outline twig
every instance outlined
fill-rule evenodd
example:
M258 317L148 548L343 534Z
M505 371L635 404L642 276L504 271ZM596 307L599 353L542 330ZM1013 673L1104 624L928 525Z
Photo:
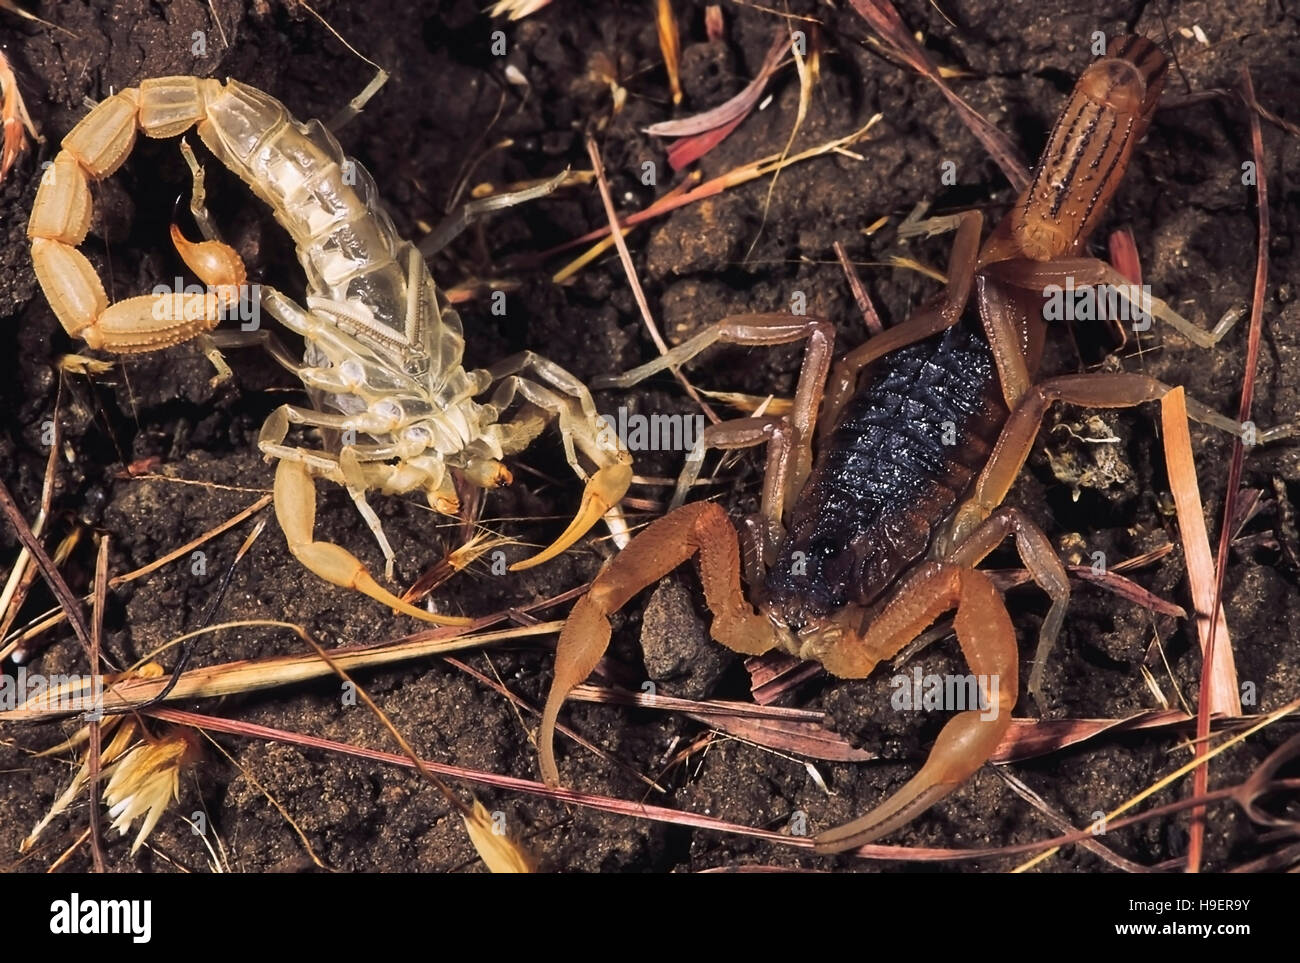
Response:
M621 231L599 150L594 138L589 135L587 139L587 149L592 161L598 187L610 225L611 236L614 240L630 286L648 331L661 355L668 353L668 348L654 320ZM713 410L702 398L678 368L670 369L689 395L699 406L712 423L719 423L720 419Z
M111 578L108 583L109 588L115 588L140 578L178 558L188 554L194 549L238 524L270 504L272 496L268 494L262 497L245 509L182 546L153 561L133 571ZM21 637L14 641L23 641L55 626L67 616L63 613L55 611L47 614L39 621L22 630ZM88 594L81 601L92 601L93 596Z
M854 266L848 256L841 241L835 241L833 247L849 283L852 292L871 336L880 334L885 328Z
M92 645L90 633L78 601L45 550L32 532L7 486L0 480L0 506L22 543L35 559L52 591L63 609L85 651L89 654Z
M102 742L101 713L92 708L88 718L88 784L90 797L88 816L93 867L96 873L106 872L99 808ZM101 679L100 655L107 586L107 574L110 537L106 532L100 538L94 580L93 622L89 657L91 680Z

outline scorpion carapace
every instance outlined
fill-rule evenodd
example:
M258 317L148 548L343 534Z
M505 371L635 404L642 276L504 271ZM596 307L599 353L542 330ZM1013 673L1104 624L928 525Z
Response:
M542 562L567 548L623 496L631 480L630 456L600 425L588 388L562 368L528 351L482 371L462 367L464 341L460 317L440 296L419 251L399 234L382 206L375 182L319 122L299 123L277 99L239 82L180 76L147 80L102 101L65 137L39 188L28 228L37 278L63 328L92 347L118 353L144 352L200 338L221 379L229 374L217 347L259 343L302 380L314 407L283 405L266 420L258 445L268 458L278 459L274 507L292 553L314 573L338 585L354 588L400 611L429 621L463 623L466 619L430 613L404 602L382 587L349 551L314 537L316 478L344 485L383 550L390 579L395 555L365 494L421 492L436 511L458 511L454 476L488 489L511 481L502 459L524 449L552 418L557 419L569 463L588 484L577 516L554 544L515 568ZM108 177L126 161L138 132L157 138L177 136L192 127L216 158L245 181L292 237L308 282L305 308L264 284L255 289L256 306L305 339L305 355L297 360L268 332L213 332L225 310L242 298L247 272L235 251L220 241L204 203L202 171L186 144L181 146L195 178L191 208L206 240L191 244L174 225L171 236L187 265L209 286L207 290L135 296L111 305L95 269L78 249L92 225L90 183ZM342 444L335 450L311 450L284 444L291 423L312 427ZM576 452L580 451L597 470L589 477Z
M808 341L790 416L747 418L706 428L678 482L676 505L698 475L706 446L733 449L769 442L760 512L744 521L745 553L724 509L710 502L679 506L650 525L607 565L569 615L557 648L555 675L538 738L543 776L555 784L554 728L564 697L592 671L611 638L610 615L648 585L697 553L713 638L737 652L756 655L775 648L821 662L832 675L858 679L904 648L946 612L954 612L954 635L981 688L981 707L959 712L945 724L923 768L897 792L863 817L815 838L818 851L839 851L874 839L905 824L965 781L988 759L1008 729L1019 690L1015 629L994 584L976 565L1011 535L1027 569L1053 602L1042 623L1030 688L1038 699L1041 665L1063 622L1070 591L1066 571L1043 532L1018 510L1000 506L1030 451L1046 408L1056 401L1110 409L1162 399L1172 389L1151 377L1126 372L1038 378L1044 335L1043 298L1046 285L1116 285L1127 291L1129 283L1106 264L1086 256L1087 235L1096 226L1158 101L1166 60L1152 42L1127 36L1082 74L1055 127L1031 184L982 246L980 213L960 215L944 292L830 366L834 329L827 321L777 315L750 315L726 319L656 360L607 382L625 387L720 342L763 345ZM1148 310L1200 344L1213 344L1227 328L1223 323L1209 335L1153 297ZM1189 403L1191 416L1233 432L1241 426ZM757 612L739 582L742 560Z

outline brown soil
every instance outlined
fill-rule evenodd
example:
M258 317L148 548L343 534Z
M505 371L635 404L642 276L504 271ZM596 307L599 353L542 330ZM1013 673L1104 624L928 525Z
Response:
M845 346L866 334L831 245L843 242L886 321L899 321L935 283L879 262L899 252L942 266L950 238L899 246L892 228L863 234L883 214L895 225L919 202L1001 216L1013 194L935 86L876 54L850 5L799 0L790 9L820 22L821 76L795 150L843 135L882 112L872 140L787 171L774 187L758 181L640 228L627 239L653 311L673 341L730 312L783 310L801 290L809 313L836 319ZM442 217L460 180L500 184L588 167L583 134L595 129L620 209L640 209L671 186L662 142L640 130L673 114L648 3L586 4L565 0L518 24L489 21L479 0L368 5L320 1L317 10L362 53L390 69L394 78L339 139L372 172L399 227L412 238ZM1251 147L1245 110L1235 99L1178 100L1234 84L1249 65L1261 104L1294 121L1300 20L1268 4L1171 3L1163 18L1146 2L942 5L904 0L898 10L939 61L965 71L953 86L1031 157L1085 63L1092 31L1147 33L1178 53L1166 97L1104 228L1131 227L1153 290L1204 325L1251 298L1256 236L1255 192L1240 177ZM236 77L281 99L298 118L329 118L363 86L369 70L308 13L289 4L224 0L97 0L32 8L67 33L0 14L0 37L45 143L26 153L0 189L0 472L31 518L48 455L40 440L56 403L55 359L77 347L61 330L35 283L24 231L41 166L93 99L160 74ZM276 405L302 397L293 380L257 351L234 352L235 384L212 389L203 356L185 346L119 363L109 374L65 381L54 541L76 527L109 535L114 574L140 567L234 514L270 487L272 473L254 447L260 423ZM295 825L326 865L339 870L433 871L482 869L454 812L416 775L315 751L223 736L182 784L181 799L137 857L114 835L106 854L114 870L204 869L209 851L180 817L204 809L233 869L262 872L311 868ZM889 670L863 682L818 680L792 692L789 703L828 712L835 730L888 762L814 765L725 738L663 773L664 760L708 730L681 715L573 703L564 721L628 766L564 745L562 769L571 787L780 829L802 810L814 832L866 810L915 770L943 720L890 709ZM532 347L587 379L655 356L617 258L606 256L562 287L549 280L563 258L526 270L507 263L606 223L595 188L579 188L511 210L463 236L431 265L443 285L503 276L517 285L501 318L484 297L462 306L472 365ZM1300 695L1300 606L1292 515L1300 489L1300 447L1285 443L1251 452L1242 483L1265 497L1230 558L1224 594L1238 670L1266 711ZM1057 540L1121 559L1174 540L1155 409L1104 415L1120 444L1072 446L1064 428L1046 435L1054 460L1085 471L1103 446L1116 483L1089 481L1074 501L1040 445L1011 497ZM1193 628L1079 583L1047 677L1047 716L1118 717L1158 705L1140 670L1154 637L1165 647L1151 672L1173 705L1195 704L1201 662ZM814 857L774 844L560 806L524 794L479 790L551 869L589 871L696 870L754 864L866 870L900 865ZM457 668L438 661L361 674L361 681L423 757L535 779L531 725L506 700ZM144 292L182 271L165 235L175 200L189 185L174 142L146 142L96 196L97 228L87 247L115 297ZM301 623L326 645L399 637L414 624L303 571L273 521L235 572L218 620L277 618ZM1298 139L1265 124L1273 234L1254 416L1262 427L1293 419L1300 408L1300 311L1295 297ZM1166 731L1096 742L1011 768L1058 812L1082 826L1188 758ZM248 525L208 544L205 575L181 561L109 596L105 648L122 665L200 623ZM0 747L0 855L24 869L44 870L85 828L84 803L56 822L32 857L18 864L18 843L71 778L67 762L30 755L67 735L69 724L5 729ZM758 6L725 4L726 41L705 43L702 3L680 1L686 114L722 103L756 72L778 19ZM980 847L1052 836L1053 827L988 769L889 841L913 846ZM342 707L336 680L193 706L200 711L391 750L391 739L365 707ZM515 485L486 499L492 527L533 544L555 535L579 494L553 433L515 462ZM1245 358L1245 323L1211 352L1157 330L1125 349L1124 366L1171 381L1222 412L1236 411ZM610 548L590 540L550 565L502 578L481 569L438 590L445 610L479 614L548 597L593 577ZM284 234L238 182L209 164L210 208L256 278L300 296L303 282ZM663 693L747 699L747 677L734 659L683 657L680 646L699 648L678 596L659 606L651 663ZM796 110L799 83L787 67L770 87L774 99L701 163L706 177L784 148ZM705 388L789 395L799 352L717 350L688 371ZM456 532L411 499L375 498L407 585L454 541ZM465 660L536 705L550 683L551 649L527 643ZM1105 837L1126 858L1153 865L1185 853L1187 819L1178 816ZM1235 808L1212 809L1205 866L1221 870L1260 854L1259 833ZM253 628L200 637L193 665L299 650L288 633ZM379 570L380 554L344 492L323 487L317 528ZM1192 427L1207 521L1217 539L1231 444L1223 435ZM665 376L633 391L600 393L601 411L693 412L679 385ZM1291 731L1278 725L1215 762L1212 784L1239 782ZM647 674L639 645L645 593L616 624L613 652L633 690ZM754 506L763 463L751 453L727 469L719 495L737 517ZM1133 576L1155 594L1189 606L1181 550ZM1046 601L1029 587L1008 595L1026 664ZM1049 353L1053 371L1078 371L1098 350L1083 331ZM611 118L609 90L588 72L598 55L615 62L628 94L625 110ZM81 666L76 639L59 629L37 663L49 672ZM86 591L95 555L85 537L64 568L75 591ZM1106 870L1098 857L1071 847L1046 864L1053 870ZM959 670L952 639L918 657L926 672ZM205 485L123 477L124 464L155 456L160 474ZM674 476L682 453L639 456L642 476ZM677 577L700 614L697 581L687 567ZM647 795L634 770L657 777L667 793ZM18 542L3 526L0 558L14 558ZM51 603L39 588L18 624ZM495 29L509 38L506 58L490 53ZM942 163L956 163L957 186L941 185ZM1086 412L1057 418L1087 434ZM658 185L642 184L644 161L657 164ZM528 88L506 83L507 64L527 78ZM1209 46L1177 32L1198 24ZM634 488L635 496L665 498L665 488ZM84 845L66 866L89 867ZM1040 711L1023 695L1018 715Z

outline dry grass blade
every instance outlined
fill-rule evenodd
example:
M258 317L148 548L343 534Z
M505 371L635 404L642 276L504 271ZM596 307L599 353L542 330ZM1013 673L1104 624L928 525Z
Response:
M957 109L961 119L994 159L1017 192L1021 192L1029 185L1028 166L1008 139L993 125L977 112L949 87L938 69L908 31L897 11L888 0L850 0L852 6L882 38L894 54L937 85L943 95Z
M610 225L609 230L615 242L630 287L640 310L647 329L660 354L667 354L668 348L655 322L621 231L609 186L598 146L593 138L588 137L587 146L593 165L599 190ZM721 420L678 368L672 368L672 373L709 419L715 424Z
M1023 782L1013 775L1002 770L995 770L1007 785L1022 798L1031 804L1059 832L1072 832L1074 827L1065 817L1051 808L1046 801ZM1151 871L1146 867L1123 858L1095 839L1080 840L1079 845L1121 871L1132 873L1143 873Z
M1217 604L1215 567L1211 557L1189 434L1184 390L1178 386L1162 399L1161 412L1169 480L1177 511L1180 535L1186 561L1205 667L1203 673L1209 685L1203 687L1202 712L1235 716L1242 714L1237 677L1225 616L1221 606ZM1218 647L1211 648L1217 635Z
M363 687L350 677L340 664L313 639L304 634L306 640L321 661L340 678L351 687L392 736L406 756L422 776L441 793L448 803L461 814L468 835L477 852L492 872L531 872L534 864L529 854L504 832L504 826L492 818L476 798L471 805L466 805L449 786L429 769L383 710L376 704Z
M499 0L488 9L489 17L506 17L511 21L520 20L537 12L549 5L553 0Z
M1114 567L1100 571L1084 565L1067 565L1067 572L1078 579L1092 583L1154 612L1178 618L1186 618L1187 613L1184 608L1157 596L1137 583L1120 574ZM1011 588L1029 583L1033 578L1026 569L1006 570L985 570L1000 590L1005 591Z
M764 719L752 719L696 713L687 713L690 717L720 731L758 747L782 754L792 754L808 758L832 762L851 763L865 762L876 758L876 753L856 748L846 739L820 723Z
M101 762L102 712L92 710L88 723L88 754L87 767L90 802L88 814L93 867L95 872L102 873L106 870L97 801L101 774ZM110 538L105 534L100 537L94 578L92 611L93 617L90 653L90 670L92 674L99 672L104 612L107 593L107 573Z
M1135 239L1130 229L1124 228L1112 232L1108 240L1109 259L1115 270L1133 283L1140 285L1142 281L1142 270Z
M777 183L784 163L806 118L812 95L813 80L808 63L797 44L790 44L800 83L800 95L796 115L786 142L780 156L780 161L768 185L768 189L764 202L759 226L745 256L746 261L757 245L764 229Z
M1113 819L1149 797L1165 788L1189 773L1208 764L1211 759L1282 718L1300 709L1300 699L1297 699L1268 714L1257 723L1226 739L1202 755L1196 756L1193 760L1157 781L1104 816L1108 827ZM1060 847L1054 846L1016 868L1015 872L1023 872L1054 855ZM1197 796L1191 801L1182 801L1193 806L1204 797Z
M479 785L527 793L534 796L619 815L759 839L798 849L811 849L812 838L732 823L715 817L570 790L515 777L423 760L422 765L432 772L449 779L462 780ZM412 769L416 764L406 756L255 724L177 710L160 708L146 710L145 714L178 725L321 750ZM862 846L851 853L858 858L910 862L931 862L980 859L1026 853L1076 843L1091 836L1091 828L1058 837L1005 847L968 850L906 847L874 844ZM1230 798L1240 790L1237 786L1192 799L1178 801L1129 818L1108 822L1108 829L1118 829L1210 801ZM1286 712L1300 708L1300 701L1290 704L1232 742L1238 741Z
M326 676L334 670L311 654L243 660L188 670L181 674L164 701L215 697L279 687ZM36 705L28 702L0 713L0 722L33 722L66 716L69 711L89 710L101 706L105 714L129 711L162 694L170 680L117 677L106 682L102 696L95 692L90 678L50 689ZM452 634L383 646L356 646L332 650L333 663L347 669L378 666L478 647L500 641L557 633L564 623L556 621L474 635ZM167 645L177 645L203 634L237 628L268 626L289 629L309 644L314 644L305 629L298 624L268 620L245 620L208 626L173 639Z
M658 710L691 713L717 718L729 717L735 718L764 719L825 725L831 717L820 711L716 700L699 701L658 694L636 693L624 690L584 684L576 687L568 696L571 701L626 705Z
M503 832L479 800L474 799L469 812L461 814L470 839L488 869L494 873L532 873L536 865L528 852Z
M707 40L712 43L716 43L725 39L725 24L721 6L717 4L711 4L705 7L705 23Z
M857 749L843 737L829 728L830 716L818 711L713 700L702 702L657 694L639 693L581 684L569 694L571 700L630 705L666 711L679 711L704 724L762 748L833 762L861 762L876 758L873 753Z
M43 19L22 8L13 0L0 0L0 9L5 10L21 18L63 33L74 39L80 39L79 35L59 25Z
M767 706L781 696L802 683L816 677L825 671L815 662L801 660L784 653L769 653L763 656L750 658L745 661L745 667L750 676L751 696L758 705Z
M656 0L656 24L660 48L664 61L672 97L673 105L680 104L683 96L680 80L680 41L677 23L670 0Z
M884 326L861 280L842 243L838 240L833 243L833 248L849 283L851 291L862 315L870 335L875 336L884 330Z
M844 150L865 137L884 115L876 113L861 128L843 137L832 140L789 157L782 162L778 154L769 155L739 166L679 195L662 197L644 209L616 222L621 230L664 215L681 207L721 194L727 190L782 168L833 152ZM610 236L611 228L606 225L541 252L514 260L511 266L528 268L542 262L553 255Z
M1257 253L1247 350L1237 421L1250 424L1262 329L1263 305L1268 279L1268 250L1270 234L1267 181L1262 135L1258 111L1252 110L1250 117L1253 156L1255 165L1258 218ZM1209 628L1203 646L1205 654L1198 709L1198 738L1204 739L1209 713L1228 704L1220 691L1221 681L1214 673L1219 661L1219 646L1227 652L1226 661L1231 664L1232 654L1226 628L1216 620ZM1220 613L1229 547L1233 531L1232 520L1243 471L1245 447L1243 439L1237 438L1234 443L1225 492L1224 516L1213 574L1212 611ZM1204 810L1195 810L1193 814L1188 853L1188 870L1199 872L1204 836ZM1242 67L1242 94L1248 105L1257 106L1249 68ZM1208 770L1201 770L1195 779L1194 794L1202 794L1208 786ZM1241 711L1234 672L1231 700L1238 715ZM1204 741L1198 743L1198 753L1204 749Z
M757 74L742 91L720 105L689 117L657 123L645 128L644 132L655 136L674 137L686 137L704 133L747 116L759 100L768 80L780 62L781 56L788 47L787 33L780 29L774 37L771 45Z
M1134 284L1140 286L1142 282L1142 267L1134 236L1131 230L1124 228L1111 232L1108 241L1108 250L1110 262L1117 272ZM1127 343L1128 337L1127 327L1116 319L1109 319L1108 329L1115 342L1115 350L1119 350Z
M711 151L725 140L743 121L745 117L740 117L721 126L697 135L681 138L673 143L668 149L666 155L669 165L675 171L681 171Z
M421 765L437 775L490 787L524 792L534 796L620 815L761 839L801 848L811 848L812 840L808 837L791 837L779 832L741 825L710 816L549 786L539 782L423 760ZM255 724L169 709L149 709L145 714L166 721L207 730L319 749L402 767L415 768L415 763L405 756ZM881 858L910 859L912 852L904 847L875 846L866 848L867 854ZM959 851L945 851L949 858L960 858L966 854Z
M1159 597L1135 582L1111 570L1105 571L1094 571L1091 566L1067 566L1070 573L1078 578L1101 586L1117 595L1154 612L1182 619L1188 614L1183 607Z
M672 136L681 138L669 147L667 156L670 166L675 170L681 170L713 149L735 130L756 106L770 78L776 70L788 43L784 31L778 31L756 76L742 91L721 105L689 118L659 123L646 128L646 132L656 136Z
M997 764L1019 761L1044 755L1093 739L1102 735L1189 726L1195 718L1189 713L1174 709L1142 711L1120 719L1099 719L1079 718L1057 719L1031 719L1013 718L1011 727L989 759Z

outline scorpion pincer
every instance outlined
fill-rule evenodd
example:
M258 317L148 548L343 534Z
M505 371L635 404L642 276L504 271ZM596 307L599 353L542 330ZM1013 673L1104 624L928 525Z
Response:
M1156 108L1166 67L1165 56L1146 38L1129 36L1082 74L1049 139L1032 182L982 246L980 213L961 214L944 291L899 323L851 351L830 371L834 327L826 321L771 314L727 318L655 361L607 382L624 387L721 342L751 345L808 342L790 417L751 417L709 427L686 463L674 502L677 506L699 472L704 447L735 448L770 443L759 514L745 520L745 553L723 508L710 502L683 505L651 524L606 566L571 612L558 643L555 674L538 737L544 778L559 782L553 743L558 712L568 693L592 671L611 639L608 616L697 552L713 638L737 652L757 655L775 648L818 662L838 677L861 678L908 645L945 612L954 611L955 638L981 685L981 708L960 712L945 724L924 766L901 789L863 817L815 838L817 851L836 852L873 840L903 825L962 784L988 759L1008 729L1019 691L1017 638L1005 605L990 578L975 567L1010 534L1035 581L1053 600L1039 635L1039 663L1063 624L1069 593L1066 571L1043 532L1015 508L999 507L1032 447L1045 409L1055 401L1110 409L1161 399L1171 387L1134 373L1079 374L1037 380L1044 339L1043 296L1047 284L1129 285L1105 263L1086 256L1085 248ZM1241 426L1191 404L1192 417L1233 431ZM1151 312L1182 327L1195 328L1154 298ZM740 583L742 557L754 606L747 600ZM966 311L973 288L977 312Z
M416 247L398 235L369 174L346 155L321 122L300 123L272 96L239 82L176 76L148 80L104 99L69 132L41 181L28 227L36 276L61 325L92 348L121 354L151 351L198 338L222 377L229 376L218 347L260 342L305 385L314 407L283 405L268 418L259 437L260 450L278 461L274 487L275 512L292 552L308 569L336 585L353 588L408 615L439 623L464 623L466 619L432 614L400 600L380 585L351 552L314 536L316 478L345 486L383 551L391 579L394 555L365 493L422 493L439 513L457 512L456 476L488 489L512 480L501 459L525 449L552 417L558 421L568 462L587 483L577 516L553 544L514 568L538 564L564 551L621 499L631 480L630 456L601 428L589 390L563 368L528 351L483 370L462 367L464 340L460 316L444 301ZM202 172L186 144L182 146L194 175L192 210L206 240L192 244L173 224L171 236L183 260L208 289L130 297L111 305L94 267L78 248L92 225L91 183L113 175L132 150L138 131L156 139L177 136L194 126L206 147L262 199L293 238L308 283L305 308L267 285L258 287L259 306L305 340L305 355L298 361L268 333L213 332L226 310L240 299L247 272L235 251L221 241L203 203ZM351 441L323 451L284 444L290 423L321 429L326 439ZM590 477L578 459L578 450L596 467Z

